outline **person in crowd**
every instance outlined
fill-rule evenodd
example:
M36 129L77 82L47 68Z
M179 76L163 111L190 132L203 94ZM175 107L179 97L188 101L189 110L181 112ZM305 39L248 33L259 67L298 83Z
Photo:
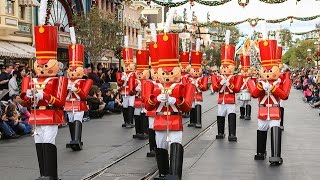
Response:
M24 107L20 104L21 100L22 99L18 96L20 95L15 94L10 97L9 104L14 104L16 107L16 109L19 113L20 123L24 124L26 126L27 130L27 131L32 130L32 126L30 125L29 124L30 113L26 107Z
M95 85L99 87L101 86L100 79L100 77L98 75L98 70L96 69L92 69L91 67L89 68L88 69L88 74L89 72L88 77L89 79L93 80L94 84Z
M16 108L17 108L15 104L11 103L10 103L6 109L5 114L8 121L9 126L15 131L15 133L24 135L26 134L28 134L32 131L32 127L26 127L26 125L20 121L20 114L17 110Z
M16 134L14 130L9 126L7 116L6 118L6 114L2 114L1 116L0 123L0 128L2 129L3 135L4 133L5 138L11 139L15 139L20 137L20 135Z
M98 86L94 85L93 85L91 89L87 98L87 103L89 107L90 110L89 113L90 116L101 116L101 113L102 115L105 108L105 104L101 95L101 91Z
M121 112L120 108L122 104L121 103L112 93L111 89L107 89L106 93L103 96L103 100L105 104L106 104L105 109L112 112Z
M7 101L9 100L9 86L8 88L9 84L9 81L11 77L11 74L13 70L13 66L11 65L6 65L4 70L3 71L0 75L0 94L5 93L3 94L7 94L3 96L2 100Z
M10 79L8 84L9 92L9 97L10 97L15 94L19 94L19 87L17 83L17 78L19 74L20 73L16 70L14 71L13 71L11 79Z

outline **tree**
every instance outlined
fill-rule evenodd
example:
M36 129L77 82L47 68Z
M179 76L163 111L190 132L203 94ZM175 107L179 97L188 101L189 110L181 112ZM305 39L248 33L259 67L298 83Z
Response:
M216 65L217 66L219 67L221 64L221 50L220 52L221 46L217 45L216 46L212 46L206 50L205 49L206 59L207 63L208 61L207 65L212 66Z
M290 47L290 49L284 54L283 58L283 62L290 65L291 66L298 67L302 67L312 65L314 64L313 61L307 62L307 58L313 58L313 55L315 51L314 40L302 40L297 43L296 47ZM308 50L309 49L312 51L308 52Z
M239 29L235 26L229 26L218 24L211 24L209 27L210 29L216 33L219 41L223 41L225 36L226 30L230 30L231 31L230 36L230 44L237 44L238 42L239 36L240 38L240 33Z
M110 13L106 13L102 11L95 7L93 7L90 12L84 15L75 15L74 19L76 30L76 34L78 42L85 45L85 51L89 54L90 60L93 64L96 64L98 60L102 57L106 55L107 50L111 50L115 54L119 54L119 48L121 47L122 39L122 29L121 22L117 21L114 15Z

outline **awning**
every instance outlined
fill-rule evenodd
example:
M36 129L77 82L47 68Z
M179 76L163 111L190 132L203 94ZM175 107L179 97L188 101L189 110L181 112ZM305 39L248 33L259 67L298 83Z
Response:
M37 0L19 0L19 6L23 6L34 7L38 6L39 8L40 4Z
M10 42L4 41L0 41L0 54L1 56L5 56L15 58L33 58L35 53L35 49L32 47L26 44L20 43Z

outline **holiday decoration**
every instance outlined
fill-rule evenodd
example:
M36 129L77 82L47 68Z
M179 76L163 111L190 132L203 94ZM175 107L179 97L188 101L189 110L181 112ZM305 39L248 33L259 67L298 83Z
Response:
M249 4L249 0L238 0L238 4L243 7L243 8Z

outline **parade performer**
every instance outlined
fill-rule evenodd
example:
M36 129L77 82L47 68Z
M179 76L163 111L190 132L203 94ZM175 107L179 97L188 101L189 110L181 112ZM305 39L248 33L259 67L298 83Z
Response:
M122 124L122 127L130 128L134 128L133 121L134 113L135 87L135 65L133 61L133 50L132 48L128 48L128 36L124 36L124 48L122 49L123 63L123 72L117 72L116 77L118 86L120 86L121 90L121 94L123 102L123 112L124 124Z
M145 106L148 111L156 110L156 114L154 122L154 129L156 132L156 142L157 146L156 151L156 158L159 171L159 179L181 179L182 175L183 153L184 152L182 144L182 131L183 129L182 116L181 112L186 112L190 111L194 94L194 86L190 84L185 85L181 84L181 70L179 66L178 52L179 44L178 34L172 33L168 33L170 25L173 19L174 14L171 9L166 23L164 34L158 34L157 38L159 65L158 71L160 83L154 84L148 81L143 88L146 98ZM168 150L170 147L170 167L169 164L169 157ZM158 85L158 89L154 87Z
M200 50L200 39L198 38L196 42L196 51L192 51L191 54L191 67L189 72L190 76L187 80L195 86L195 96L194 100L192 104L192 108L190 112L190 124L188 124L188 127L192 126L197 128L201 128L202 127L202 123L201 102L203 102L202 91L206 91L208 87L208 76L202 76L202 67L201 69L202 55L203 54Z
M228 119L229 134L228 139L230 141L237 141L236 132L236 125L235 102L236 104L235 98L235 94L239 92L242 83L242 79L243 79L241 75L234 75L235 65L234 57L235 51L235 46L229 44L230 31L228 29L226 35L226 40L225 45L222 46L221 53L221 58L220 75L211 75L212 88L215 92L219 92L218 101L218 114L217 118L218 134L216 137L218 139L223 139L225 136L224 132L225 126L225 118L227 115Z
M246 55L245 51L240 57L241 65L241 74L243 77L243 81L240 90L240 94L239 98L240 104L240 119L251 120L251 107L250 103L251 99L251 95L248 89L247 84L248 82L251 78L250 59L250 56Z
M67 93L68 79L62 76L58 77L55 77L59 70L57 58L57 46L58 30L56 26L44 26L45 22L47 1L43 0L41 3L39 14L39 22L40 26L35 26L34 28L36 47L36 60L34 64L34 68L37 78L23 77L20 98L25 101L26 107L32 107L29 123L35 127L34 137L36 148L40 173L38 180L52 179L56 180L58 179L57 162L57 149L55 145L55 138L58 132L58 124L64 124L64 114L63 107L65 104Z
M267 40L267 34L264 30L263 38L264 40L260 41L259 44L261 63L260 73L261 79L256 84L253 80L249 80L248 87L252 97L257 98L259 102L258 117L257 144L257 153L255 156L255 160L264 160L266 156L266 148L267 132L270 127L271 129L271 156L268 161L273 165L280 165L283 161L281 157L281 140L280 117L280 109L279 105L280 99L284 100L288 98L289 92L288 88L292 85L290 81L285 81L281 84L280 74L280 70L276 56L277 48L277 44L276 40Z
M186 40L184 39L182 39L182 52L180 52L180 57L179 55L180 61L181 74L182 82L184 85L189 82L188 80L189 76L190 64L189 60L190 54L187 50L186 52ZM186 118L190 117L190 121L191 123L191 118L190 116L191 112L189 113L183 113L183 117ZM191 124L188 124L188 128L189 127Z
M82 79L84 74L83 64L84 60L84 46L80 44L76 44L76 40L74 31L74 27L70 27L70 35L72 44L69 45L69 67L67 73L69 79L68 84L68 92L66 101L64 109L68 115L68 122L71 138L70 143L66 145L67 148L71 148L72 150L77 151L82 150L83 142L81 141L82 131L82 123L84 112L88 110L86 100L92 86L93 82L91 79Z
M158 78L158 72L157 74L158 68L158 58L157 45L156 41L157 41L156 31L155 24L153 23L150 24L150 29L152 38L152 42L148 43L150 58L151 70L151 82L154 84L159 83ZM150 152L147 153L147 157L155 157L156 142L155 139L154 122L154 118L156 114L156 109L152 109L154 110L148 111L146 113L147 118L148 116L149 131L148 129L149 141L149 146ZM144 100L145 98L143 95L146 95L146 93L141 92ZM159 86L154 86L154 88L158 87ZM154 91L157 91L155 88Z
M144 107L143 99L142 101L141 91L144 83L148 80L150 76L149 65L149 51L147 50L142 50L142 35L138 35L138 49L136 52L136 73L135 88L136 94L135 98L134 105L135 110L134 111L135 126L136 134L132 136L134 137L132 138L137 138L143 140L148 139L148 119L146 116L146 111Z

